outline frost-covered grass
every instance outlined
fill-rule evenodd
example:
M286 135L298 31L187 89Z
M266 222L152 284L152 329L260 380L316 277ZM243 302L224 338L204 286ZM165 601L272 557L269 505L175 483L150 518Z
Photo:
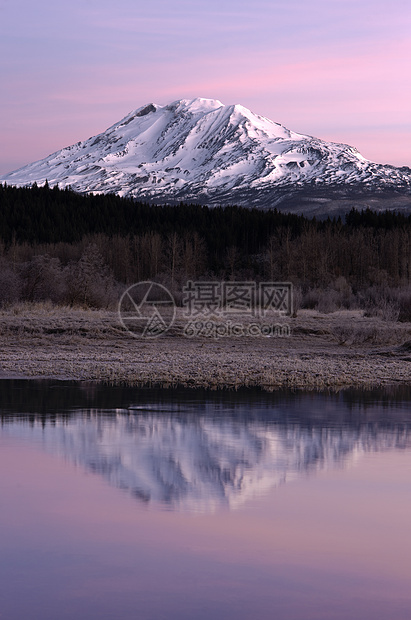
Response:
M340 311L323 315L316 311L301 310L296 318L283 317L291 329L291 336L286 338L242 337L202 337L187 338L182 335L186 320L178 309L176 323L166 335L151 341L131 337L121 326L116 312L54 306L42 304L18 304L0 312L0 366L2 375L22 375L32 377L56 377L134 385L182 386L235 389L243 386L258 387L269 390L287 387L295 389L338 389L351 386L366 387L411 381L411 361L408 345L411 341L411 323L388 322L378 317L366 317L362 311ZM243 316L244 323L250 322L250 317Z

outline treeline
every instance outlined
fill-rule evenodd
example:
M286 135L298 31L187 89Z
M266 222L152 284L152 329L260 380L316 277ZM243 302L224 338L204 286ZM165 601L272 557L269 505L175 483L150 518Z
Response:
M238 207L210 208L203 206L188 204L158 206L140 202L113 194L99 195L81 195L68 189L50 188L47 184L42 187L20 188L0 185L0 199L1 221L0 237L7 245L13 241L35 243L79 242L86 236L98 234L115 235L140 235L146 233L158 233L164 238L173 232L181 236L196 232L205 239L212 255L223 246L237 245L248 254L258 251L262 241L267 238L281 225L291 226L294 232L301 231L307 220L302 216L284 214L276 210L266 211Z
M278 212L235 207L209 208L196 205L153 206L112 195L82 196L71 191L47 187L17 188L0 185L0 304L19 299L35 300L49 298L58 303L93 305L111 305L124 285L148 279L157 279L171 288L177 297L187 279L211 279L292 281L301 293L302 304L312 307L321 306L324 291L330 307L348 307L382 295L387 299L398 298L401 288L402 306L411 285L411 216L392 212L352 211L344 218L319 220Z

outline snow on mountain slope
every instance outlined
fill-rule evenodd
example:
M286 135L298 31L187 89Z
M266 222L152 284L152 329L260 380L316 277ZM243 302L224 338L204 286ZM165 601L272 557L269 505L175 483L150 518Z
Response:
M316 138L296 133L239 105L227 106L216 100L198 98L191 101L183 99L164 106L151 103L134 111L101 134L63 149L42 160L26 166L5 176L1 181L13 185L43 184L47 180L50 186L58 184L60 188L70 186L77 192L114 193L144 200L162 203L167 202L190 201L211 204L237 204L247 206L270 207L279 202L287 193L305 189L344 188L355 188L361 191L393 191L411 194L411 169L373 163L365 159L355 148L342 144L326 142Z

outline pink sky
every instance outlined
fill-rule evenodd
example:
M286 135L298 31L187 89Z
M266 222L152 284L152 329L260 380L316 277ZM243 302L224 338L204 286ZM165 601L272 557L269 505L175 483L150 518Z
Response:
M141 0L98 0L73 0L69 3L47 0L0 0L0 73L2 88L0 103L0 175L42 157L58 149L101 132L134 109L152 101L161 104L182 98L206 97L219 99L226 104L239 103L294 130L324 139L352 144L366 157L377 162L411 166L411 85L410 78L411 38L411 6L408 0L394 0L389 3L378 0L314 0L309 4L302 0L280 1L207 0L146 3Z

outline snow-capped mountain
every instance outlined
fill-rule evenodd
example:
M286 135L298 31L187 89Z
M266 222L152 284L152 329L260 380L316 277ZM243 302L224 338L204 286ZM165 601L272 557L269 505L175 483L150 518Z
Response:
M348 145L328 142L292 131L239 105L224 105L218 100L196 98L192 100L180 100L164 106L151 103L134 111L101 134L63 149L45 158L6 175L2 181L12 185L42 184L47 180L50 186L68 187L78 192L113 193L159 203L186 201L216 205L234 204L266 208L281 205L292 211L307 211L307 205L313 202L321 206L332 195L333 199L347 201L347 197L367 197L370 201L390 197L399 207L411 209L411 169L377 164L365 159L356 149ZM300 207L294 202L297 195ZM385 201L384 208L391 205Z
M338 467L348 467L366 452L410 448L411 436L408 426L399 425L388 428L384 425L340 426L328 427L320 424L303 426L293 423L268 423L262 420L243 420L233 418L142 413L130 414L127 410L106 417L99 412L78 412L67 418L58 416L48 421L40 416L36 419L24 420L19 416L3 420L2 433L39 445L43 449L102 477L111 485L129 492L138 500L156 507L162 506L180 511L212 512L221 508L237 509L251 499L261 497L280 485L309 474Z

